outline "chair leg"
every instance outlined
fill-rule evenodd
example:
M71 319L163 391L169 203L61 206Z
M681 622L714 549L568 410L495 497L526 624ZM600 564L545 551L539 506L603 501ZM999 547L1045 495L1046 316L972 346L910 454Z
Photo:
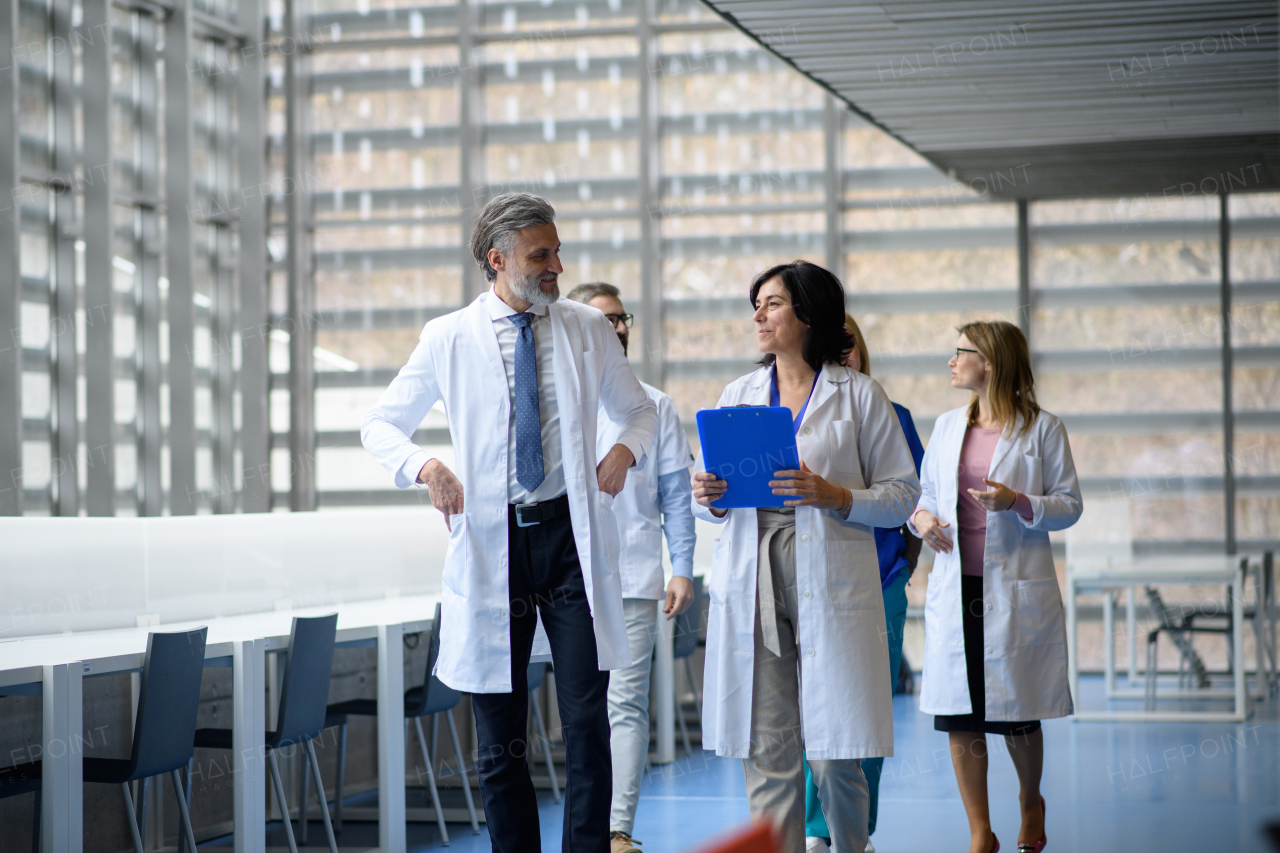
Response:
M135 853L144 853L142 840L138 825L136 821L137 815L133 801L129 791L129 784L124 781L120 786L125 805L130 831Z
M188 761L186 769L186 782L184 787L180 786L176 789L175 797L182 796L185 800L185 806L188 816L191 811L191 798L193 758ZM177 842L177 853L196 853L194 847L189 847L185 836L180 827ZM174 773L180 773L180 770L175 770Z
M1149 638L1147 648L1146 679L1144 695L1144 711L1155 711L1156 687L1158 660L1158 634L1153 638Z
M193 778L194 756L188 762L186 773L186 787L185 791L187 812L191 813ZM194 849L189 853L198 853Z
M443 845L448 846L449 840L433 769L420 717L414 717L413 720L426 771L429 790L436 815Z
M559 803L561 799L560 789L553 762L549 740L538 702L531 690L530 699L530 706L533 710L539 737L541 741L545 760L552 787L554 802Z
M675 715L680 729L685 750L687 755L692 755L692 749L684 716L684 710L678 694L675 699Z
M310 782L310 760L307 751L295 743L295 750L301 751L302 777L299 789L300 795L298 807L299 819L299 826L298 841L301 846L307 846L308 840L308 806Z
M438 714L431 714L431 721L430 755L433 761L438 759L438 733L439 725Z
M317 798L319 803L322 819L330 849L330 853L339 853L330 819L328 806L317 758L312 741L308 740L306 744L306 750L316 786Z
M275 749L267 750L268 766L282 815L282 821L286 837L287 845L290 853L298 853L297 846L291 824L285 791L281 778Z
M38 787L34 793L34 809L32 853L40 853L42 830L41 810L42 804L42 792Z
M694 698L695 709L700 715L701 711L701 698L699 695L695 680L690 657L685 657L684 662L687 679Z
M347 741L347 724L343 723L340 727L339 738L339 753L336 777L335 806L335 831L339 833L342 831L343 815L343 804L345 772Z
M452 742L459 765L459 771L462 777L464 795L474 835L478 835L480 831L478 823L478 818L475 808L465 758L460 746L460 741L451 709L444 712Z
M179 812L180 826L186 845L191 852L197 851L187 803L187 799L178 769L173 769L170 773Z
M149 783L149 778L143 778L137 781L138 799L135 805L135 810L136 822L140 833L145 837L146 817L146 810L147 794Z

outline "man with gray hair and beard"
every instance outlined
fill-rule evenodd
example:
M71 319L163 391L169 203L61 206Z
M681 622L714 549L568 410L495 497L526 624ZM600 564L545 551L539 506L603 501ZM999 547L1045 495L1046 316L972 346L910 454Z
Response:
M362 441L402 488L424 484L449 527L450 542L442 580L441 640L435 676L456 690L472 693L478 738L477 762L488 828L495 852L530 853L541 850L537 802L527 763L528 667L540 622L549 641L568 764L562 850L604 853L608 850L611 767L606 696L609 670L630 664L618 569L618 532L611 505L631 469L646 465L657 427L657 411L630 368L614 330L599 311L559 297L560 246L551 205L526 193L508 193L494 198L479 214L471 241L473 256L493 286L467 307L428 322L411 357L364 420ZM457 473L411 439L431 407L444 399ZM598 455L595 428L600 408L618 429L615 443Z

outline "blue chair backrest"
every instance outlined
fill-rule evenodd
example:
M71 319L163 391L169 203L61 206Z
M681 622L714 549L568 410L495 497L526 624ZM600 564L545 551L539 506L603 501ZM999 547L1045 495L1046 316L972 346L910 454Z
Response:
M451 710L461 702L462 693L447 686L432 674L439 654L441 626L441 605L437 603L434 614L431 630L429 634L424 681L423 701L420 709L406 709L408 716L418 716Z
M546 661L528 664L527 675L528 689L532 690L541 686L545 679L548 666Z
M131 758L133 769L132 778L143 778L161 774L185 766L192 756L204 663L207 627L186 632L149 634L141 681Z
M676 621L673 648L673 658L677 659L691 656L696 648L700 632L702 615L703 580L701 576L693 576L694 596L693 600L685 612L676 617Z
M276 738L269 746L283 746L317 737L324 727L338 617L336 613L326 616L307 618L295 617L292 626L283 686L281 692Z

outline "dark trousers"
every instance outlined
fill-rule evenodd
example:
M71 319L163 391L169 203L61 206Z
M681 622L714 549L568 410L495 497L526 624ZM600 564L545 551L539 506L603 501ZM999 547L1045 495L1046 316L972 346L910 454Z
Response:
M577 853L607 853L612 776L607 703L608 673L599 670L593 625L569 515L528 527L517 527L513 508L508 518L512 693L472 695L478 738L478 769L488 828L495 853L537 853L541 851L538 809L527 758L528 702L527 669L539 611L551 644L558 702L567 757L562 851Z

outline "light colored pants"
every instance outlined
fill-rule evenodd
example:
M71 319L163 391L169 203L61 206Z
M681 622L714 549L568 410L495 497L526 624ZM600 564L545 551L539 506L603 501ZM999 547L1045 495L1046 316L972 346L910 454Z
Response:
M760 559L760 566L770 566L774 602L758 599L755 631L750 754L743 764L750 812L753 819L770 819L778 830L784 853L803 853L805 846L805 762L799 700L800 687L795 627L797 623L794 535L773 535L767 560ZM839 760L809 760L808 765L820 793L834 849L846 853L862 853L868 842L869 795L859 759ZM761 608L773 607L782 655L775 655L765 647L759 614ZM776 526L780 519L762 519L760 539L764 539L765 525ZM771 510L759 510L762 516Z
M623 600L623 606L631 664L625 668L611 671L607 696L613 775L613 788L609 830L632 833L638 799L649 748L649 688L652 657L656 641L658 601L628 598Z

